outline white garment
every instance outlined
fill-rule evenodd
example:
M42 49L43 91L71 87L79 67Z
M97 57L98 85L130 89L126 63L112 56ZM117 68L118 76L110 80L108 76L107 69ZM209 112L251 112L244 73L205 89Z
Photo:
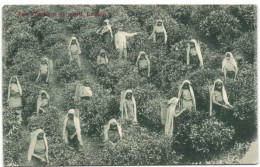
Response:
M228 105L230 104L228 100L227 94L223 83L220 79L216 79L212 87L211 85L209 89L210 93L210 116L212 115L213 105L213 99L215 87L215 84L218 82L222 83L222 96L225 104Z
M137 33L133 33L121 32L122 31L118 32L115 34L115 43L116 49L118 49L122 51L122 50L127 48L127 40L126 42L127 37L134 37L132 36L137 35Z

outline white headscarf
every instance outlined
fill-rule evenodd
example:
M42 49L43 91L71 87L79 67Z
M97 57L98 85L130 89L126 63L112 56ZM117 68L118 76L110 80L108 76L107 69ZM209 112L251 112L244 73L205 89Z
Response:
M175 114L176 107L179 101L179 99L175 97L171 98L168 102L167 114L166 118L165 127L165 135L171 137L173 136L174 124L174 119L176 112Z
M69 50L70 60L72 60L71 53L71 49L70 49L72 41L72 40L76 40L76 43L78 47L78 54L82 53L81 52L80 46L78 41L76 37L72 37L69 43Z
M142 54L145 54L145 57L148 63L148 78L150 75L150 61L147 54L143 51L140 51L136 62L136 65L138 65L139 60Z
M117 119L111 119L108 124L104 126L104 141L107 141L108 139L108 132L110 128L111 123L112 124L116 124L117 126L118 132L121 140L122 138L122 130L120 124L115 120Z
M101 58L101 53L105 53L105 62L108 63L108 60L106 52L104 49L101 49L99 55L97 57L97 62L98 66L100 63L99 62Z
M38 116L39 112L42 100L42 94L44 93L45 94L47 99L49 100L49 98L50 98L48 94L45 90L41 90L40 92L39 90L39 93L37 101L37 114Z
M66 129L66 127L68 119L68 114L73 114L74 116L74 124L76 131L78 140L81 146L82 145L83 145L81 134L81 131L79 117L79 110L75 109L70 109L64 120L63 135L63 139L67 145L68 143L68 133Z
M227 52L225 55L225 57L223 61L222 62L222 71L224 72L226 64L228 60L227 59L227 55L230 55L230 60L229 60L234 67L235 68L235 72L237 75L238 70L237 63L233 56L234 55L230 52Z
M28 161L31 161L32 157L32 155L34 152L35 147L37 142L37 136L41 133L43 133L44 134L43 137L44 142L46 151L45 156L46 154L46 159L48 162L48 145L47 140L45 135L45 132L41 129L39 129L31 133L31 140L28 152Z
M195 39L191 39L193 40L190 40L190 42L193 42L195 46L196 51L200 62L200 67L203 67L203 60L201 52L200 46ZM187 65L191 64L190 63L190 54L189 56L190 52L190 45L188 42L187 46L188 44L187 51Z
M121 118L124 119L123 117L124 107L126 110L125 102L125 98L127 93L131 93L133 92L131 91L133 90L125 90L127 91L122 91L121 94L120 108L121 114ZM133 93L132 96L132 100L134 107L134 122L137 122L136 103L135 99L133 95ZM127 113L125 110L126 117L128 117Z
M183 85L186 83L188 83L189 87L189 90L191 94L193 102L194 108L195 106L195 112L196 110L196 102L193 89L189 80L184 80L182 84L180 85L178 94L178 98L180 99L182 94Z
M111 34L111 38L113 38L111 26L109 23L109 21L110 20L106 19L103 21L108 24L105 26L108 30L109 30ZM103 28L101 34L102 32L102 34L106 32Z
M154 27L152 35L153 35L153 41L156 42L156 32L163 32L164 34L164 41L166 45L167 39L167 33L164 26L163 22L160 18L159 21L158 19ZM157 26L157 23L160 22L163 24L161 26Z
M229 104L228 98L227 95L223 82L219 79L217 79L216 81L215 79L213 86L210 87L210 116L212 115L213 105L213 99L215 87L215 85L218 81L219 82L222 84L222 96L225 104Z
M12 76L10 79L8 89L8 96L7 100L9 101L11 88L11 82L13 78L15 78L17 82L18 90L20 94L21 97L22 95L22 88L21 87L17 76Z

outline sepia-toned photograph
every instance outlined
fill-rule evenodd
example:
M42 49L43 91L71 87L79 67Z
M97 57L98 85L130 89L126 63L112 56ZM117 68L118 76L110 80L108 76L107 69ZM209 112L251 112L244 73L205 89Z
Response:
M257 5L146 5L2 5L2 95L3 143L3 165L8 166L101 166L146 165L214 165L237 164L258 164L257 112Z

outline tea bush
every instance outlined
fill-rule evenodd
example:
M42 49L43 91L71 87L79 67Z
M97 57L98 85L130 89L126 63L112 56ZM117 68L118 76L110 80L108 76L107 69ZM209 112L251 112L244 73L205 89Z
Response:
M169 138L163 137L161 133L157 134L158 133L151 132L146 129L137 125L132 127L122 126L123 133L123 137L124 136L122 140L118 142L116 146L114 146L109 143L105 144L100 155L103 159L102 164L111 165L140 165L151 164L155 165L170 164L176 164L183 156L179 156L173 151L171 149L172 140Z

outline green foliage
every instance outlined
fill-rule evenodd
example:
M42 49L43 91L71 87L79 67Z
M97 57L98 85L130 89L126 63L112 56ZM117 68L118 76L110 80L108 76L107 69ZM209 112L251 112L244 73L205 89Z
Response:
M80 79L79 78L80 74L82 71L78 66L76 60L68 64L63 65L60 69L57 69L57 80L58 82L62 82L66 83Z
M178 155L173 151L171 149L172 139L163 137L161 133L160 134L148 131L148 130L137 125L129 127L130 126L123 126L123 136L124 136L122 140L118 142L116 146L114 146L109 143L105 144L100 155L103 159L102 164L105 165L142 165L149 164L153 165L172 164L176 164L183 157Z
M214 38L224 47L226 46L224 45L230 43L241 34L239 21L238 19L222 10L219 11L213 11L200 23L200 27L203 32L204 32L206 37L209 36L212 38Z
M226 125L222 122L213 117L209 119L206 113L200 112L193 112L189 113L185 113L178 117L175 122L175 132L174 143L176 151L179 152L185 153L184 163L186 159L190 162L206 161L210 160L215 156L219 154L223 151L227 150L232 147L234 132L235 134L234 128Z
M3 6L3 38L5 42L3 50L3 74L4 160L5 164L12 163L22 165L26 165L25 161L29 145L29 132L42 127L48 137L50 165L139 165L157 165L191 163L211 160L236 147L234 143L240 142L244 143L252 141L256 135L256 5L203 5L193 6L177 5L173 6L157 5L146 6L142 5L111 5L63 6ZM17 17L18 11L27 12L41 12L45 11L57 13L67 11L67 13L90 12L106 13L111 25L114 35L117 31L119 23L123 23L125 33L142 32L137 36L127 39L128 47L128 61L117 60L118 54L114 46L114 41L107 45L102 44L100 35L95 33L106 17ZM226 51L231 51L238 62L239 72L236 81L228 79L224 82L230 103L235 106L228 121L223 123L220 118L216 117L209 118L209 92L208 87L218 78L223 79L223 73L219 70ZM174 138L165 138L163 132L165 127L161 125L160 102L166 99L177 96L180 84L186 79L190 80L195 94L198 112L194 113L184 113L175 120ZM100 146L100 142L103 126L112 118L120 118L120 91L132 88L136 100L139 125L122 125L123 131L123 138L115 147L108 143ZM89 146L84 146L84 152L77 152L66 147L62 139L62 129L65 114L72 108L79 109L82 134L84 142L86 136L98 136L95 142L98 146L91 157L88 152ZM28 127L21 127L15 120L14 111L6 106L7 90L10 77L17 74L23 90L23 110L22 115ZM35 82L39 68L39 60L43 55L53 60L57 86ZM204 69L196 69L186 65L186 56L187 42L191 39L196 39L200 44L204 62ZM82 66L85 70L78 68L76 62L69 62L68 44L73 32L76 36L81 46L81 58L86 63ZM149 39L157 19L162 19L168 36L167 46L159 46ZM151 78L140 77L135 65L137 57L140 51L145 51L149 56L151 63ZM50 93L51 103L49 110L46 114L35 116L38 92L43 89ZM93 90L93 96L89 99L74 103L75 90L78 82L86 84ZM109 61L102 74L97 76L97 81L94 74L97 70L96 59L101 49L106 49ZM92 156L97 157L100 164L93 163ZM12 134L7 135L13 126L19 128L14 130Z

